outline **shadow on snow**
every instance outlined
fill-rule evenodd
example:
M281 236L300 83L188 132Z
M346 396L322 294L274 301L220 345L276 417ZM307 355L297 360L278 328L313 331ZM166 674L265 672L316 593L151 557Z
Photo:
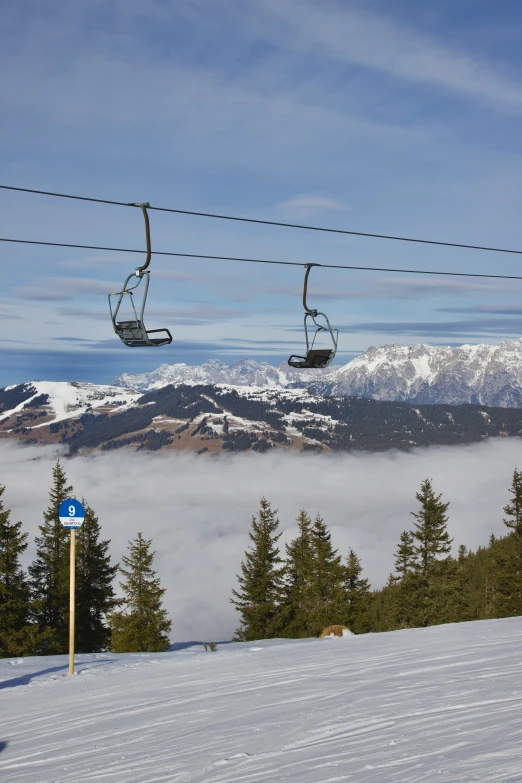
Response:
M187 649L193 647L200 647L204 644L210 644L206 639L205 641L192 641L180 642L174 643L169 646L168 651L172 652ZM232 640L226 640L228 641L222 641L216 642L217 647L232 643Z

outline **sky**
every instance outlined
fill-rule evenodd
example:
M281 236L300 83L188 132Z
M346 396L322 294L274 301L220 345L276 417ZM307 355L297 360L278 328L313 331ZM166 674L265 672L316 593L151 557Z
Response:
M436 3L385 0L255 0L0 0L1 184L179 209L521 249L522 7L514 0L440 0ZM147 327L168 326L174 338L170 347L132 350L120 344L108 317L107 294L119 289L140 255L0 243L3 284L0 293L0 386L35 379L111 382L119 373L151 370L163 363L199 363L215 356L229 363L248 356L278 364L303 347L301 290L304 268L152 256ZM326 312L340 331L338 362L344 363L372 345L494 343L522 334L518 282L314 269L310 279L310 304ZM519 275L519 256L400 243L151 212L153 250L308 262ZM140 210L0 190L1 237L141 249L146 245Z
M424 478L431 477L434 491L449 503L448 526L455 557L460 543L473 550L488 543L491 533L498 537L505 534L503 507L509 502L513 469L521 464L522 448L519 439L496 439L483 444L461 447L433 447L408 453L389 452L373 454L303 455L298 453L252 454L211 458L189 454L129 452L116 458L111 454L93 454L63 460L64 468L78 498L83 496L99 517L103 538L111 539L110 551L115 563L126 553L127 544L140 530L156 552L154 564L165 590L165 606L173 620L172 640L212 639L216 641L230 639L240 619L230 600L249 539L252 516L258 513L260 497L264 495L278 511L282 547L297 535L296 517L303 507L313 518L319 511L330 529L333 543L344 559L352 547L361 560L364 575L375 589L383 587L394 566L394 556L402 530L413 530L414 520L410 513L420 510L415 496ZM5 507L12 510L11 521L22 521L29 545L23 561L24 568L35 558L34 539L47 506L57 448L14 445L0 442L0 477L6 489L2 498Z

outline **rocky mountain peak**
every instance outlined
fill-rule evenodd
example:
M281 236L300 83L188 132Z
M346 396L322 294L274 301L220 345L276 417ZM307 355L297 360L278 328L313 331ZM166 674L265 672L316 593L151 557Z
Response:
M372 347L345 365L335 365L325 370L297 371L283 364L278 367L250 358L244 359L229 365L219 359L212 359L199 366L191 366L186 364L162 365L154 372L137 375L124 374L114 381L115 385L146 392L169 384L178 385L182 383L189 385L205 383L266 388L303 388L327 396L360 396L378 400L454 404L473 403L503 407L522 407L522 338L506 340L497 345L432 346L424 344L408 346L396 344Z

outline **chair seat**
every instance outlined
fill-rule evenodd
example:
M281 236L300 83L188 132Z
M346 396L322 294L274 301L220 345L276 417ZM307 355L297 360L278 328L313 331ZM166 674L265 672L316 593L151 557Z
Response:
M167 332L168 337L158 338L151 338L140 320L136 321L123 321L116 324L116 332L124 344L130 347L163 346L161 345L169 344L172 340L170 333L166 330L156 329L158 330L150 330L150 333L154 332L163 331Z
M313 349L307 352L306 357L296 356L291 356L288 361L289 366L300 369L311 368L324 368L328 366L333 356L333 351L330 349Z

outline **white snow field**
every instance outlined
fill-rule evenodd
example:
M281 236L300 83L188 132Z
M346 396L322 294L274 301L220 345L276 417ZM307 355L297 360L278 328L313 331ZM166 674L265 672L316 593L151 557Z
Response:
M430 781L491 781L513 783L522 779L522 617L340 638L221 644L216 653L204 652L202 645L179 644L166 654L97 654L77 656L77 676L68 677L66 656L0 660L0 780L4 783L151 783L176 781L332 783L337 780L378 783Z

